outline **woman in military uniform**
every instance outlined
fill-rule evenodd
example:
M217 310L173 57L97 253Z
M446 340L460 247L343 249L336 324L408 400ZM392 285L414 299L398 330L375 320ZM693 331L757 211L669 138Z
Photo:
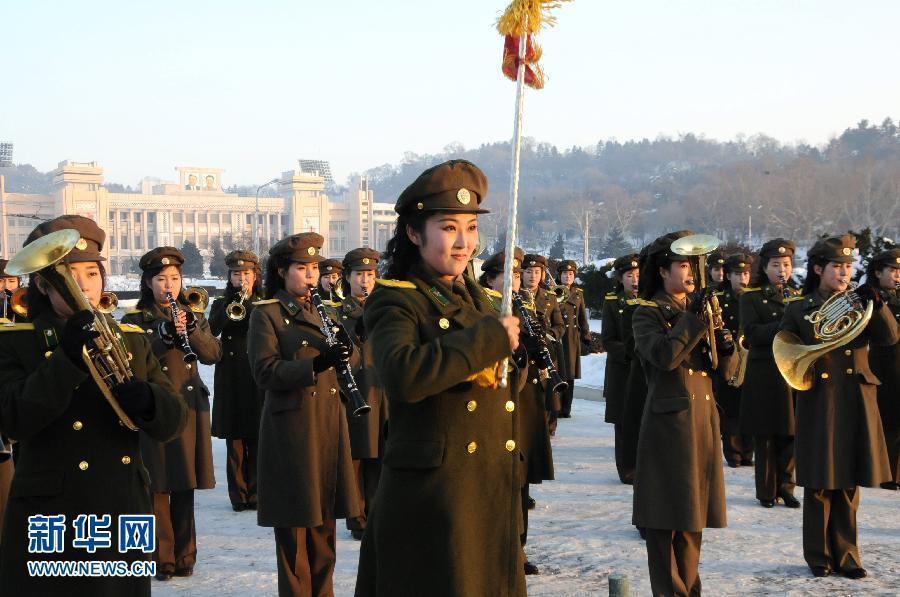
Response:
M173 441L162 443L145 434L141 438L143 456L150 474L156 520L157 548L154 554L158 580L169 580L173 576L192 576L197 557L196 533L194 511L194 489L213 489L215 485L212 454L209 391L200 376L196 362L186 362L178 338L187 335L189 345L201 363L210 365L220 360L221 344L211 333L208 322L202 313L192 311L183 295L181 269L186 257L175 247L158 247L144 254L138 263L142 270L141 293L136 309L125 314L121 321L142 327L151 341L152 349L173 386L180 392L188 407L188 421L181 434ZM167 293L171 294L180 305L179 317L173 320Z
M564 297L560 297L559 306L564 325L564 331L561 340L563 367L566 373L567 389L561 394L561 403L560 418L570 418L574 392L575 380L581 378L581 365L580 358L582 346L590 344L590 331L584 297L582 289L578 288L574 285L577 267L573 260L563 260L557 267L557 281L560 287L565 287Z
M566 364L562 356L562 347L560 343L565 330L565 325L559 307L559 302L555 294L546 289L544 283L548 274L548 265L547 258L541 255L531 254L526 254L523 261L522 282L522 287L531 293L534 305L539 316L538 321L543 327L545 333L549 335L548 346L552 358L562 379L567 378ZM547 391L546 402L549 413L549 427L551 436L555 435L557 427L559 413L562 408L561 395L548 387Z
M342 324L356 349L353 366L354 378L366 402L371 409L366 416L354 416L348 412L349 438L359 493L360 516L347 519L347 526L354 538L361 541L381 473L384 444L384 431L388 416L388 405L375 368L371 345L366 337L363 320L363 308L368 297L374 289L377 269L380 253L370 248L357 248L346 254L341 265L343 299L337 306Z
M456 159L427 169L397 198L397 229L386 250L387 277L367 301L364 319L378 371L390 403L391 412L382 475L361 548L356 595L420 596L525 595L520 532L520 454L515 440L517 413L512 389L497 386L498 366L519 343L519 326L515 317L498 318L487 296L475 281L462 275L478 244L478 215L487 190L487 178L473 163Z
M604 421L614 425L615 456L617 472L621 482L627 484L633 483L634 467L625 465L622 426L626 384L634 352L626 348L625 337L631 335L631 314L636 306L633 301L637 296L639 276L638 257L635 253L617 258L613 263L612 269L615 279L615 284L612 292L606 294L602 311L602 326L600 334L602 343L607 355L605 368L603 393L606 403ZM629 311L626 325L626 310Z
M751 466L753 462L753 449L752 436L740 431L740 405L742 392L740 388L733 385L738 380L727 380L719 376L713 376L714 388L716 401L721 410L721 426L724 457L729 467ZM739 297L749 285L752 256L740 253L735 253L725 258L724 272L725 278L716 292L725 325L735 339L740 337L740 324Z
M342 294L342 281L343 266L342 261L338 259L325 259L320 264L320 274L318 286L323 299L337 302L341 299L339 292Z
M742 434L752 434L754 443L756 497L763 507L772 508L779 499L789 508L800 508L800 503L794 496L794 469L795 399L794 392L780 376L772 353L772 342L779 329L785 308L784 300L798 294L790 285L795 244L788 240L777 238L765 243L760 250L750 287L746 289L739 299L739 316L749 354L740 403L740 429Z
M178 434L185 423L186 407L163 372L142 329L125 324L117 326L111 317L86 310L74 313L64 297L36 272L30 278L28 301L33 323L0 327L0 418L2 430L22 446L7 508L0 559L0 590L5 595L80 595L89 596L150 595L150 577L74 577L30 576L26 561L147 560L142 551L117 552L119 515L150 515L152 511L147 477L139 445L139 434L125 427L90 376L81 353L96 333L85 327L104 316L127 350L134 379L112 389L123 411L144 434L162 442ZM74 228L82 235L75 248L63 259L90 304L96 308L103 290L105 274L101 253L106 234L91 219L67 214L39 225L26 239L25 246L50 233ZM29 518L34 515L61 515L67 528L61 553L29 553ZM73 522L81 515L110 516L111 547L91 553L74 545Z
M859 486L875 487L891 478L888 458L876 396L879 381L869 367L869 346L892 346L898 342L898 325L876 288L864 284L856 291L862 300L874 304L871 319L861 334L844 346L827 351L812 364L812 388L798 392L796 435L797 481L804 489L803 520L803 556L816 577L839 573L849 578L858 579L866 576L858 549L856 516L859 504ZM804 345L817 345L823 343L809 319L833 294L847 290L853 271L855 239L851 234L819 240L808 252L807 277L804 284L804 296L789 302L780 328L796 335Z
M332 577L336 559L335 519L359 516L359 498L353 469L345 410L340 396L336 368L350 361L353 345L342 327L336 335L340 341L329 347L321 330L323 323L310 298L310 290L318 283L323 237L315 233L300 233L281 240L270 249L266 269L265 287L268 299L258 302L251 316L248 340L248 355L256 383L266 392L260 426L258 493L258 526L274 527L279 596L333 595Z
M671 242L688 234L684 231L661 236L648 249L646 263L641 272L642 300L633 317L634 340L638 358L642 361L648 385L648 395L640 432L634 488L634 523L645 531L651 586L653 595L700 595L701 587L698 569L703 528L725 527L725 494L717 408L713 399L711 377L714 373L725 376L732 375L736 364L733 342L727 330L716 330L716 341L719 358L717 371L712 371L708 351L708 327L699 316L704 306L705 295L695 291L694 274L688 258L671 252Z
M212 303L209 317L210 333L219 338L222 344L221 358L215 366L214 386L211 434L226 440L228 496L234 511L255 510L257 503L257 442L263 394L254 381L247 356L247 335L253 302L262 299L262 279L257 256L252 251L236 250L226 255L225 260L229 275L224 294Z
M2 303L2 311L0 311L0 322L26 322L28 318L15 312L12 305L11 300L15 291L19 289L20 285L20 277L8 275L5 271L8 259L0 259L0 303Z
M871 345L869 351L869 362L873 372L881 382L877 389L877 399L890 461L891 479L881 484L884 489L895 490L900 489L900 345L896 344L890 345ZM884 302L896 320L900 323L900 249L894 248L875 255L866 269L867 283L879 290Z
M529 348L527 370L524 366L521 374L511 386L518 389L518 419L516 444L523 457L522 500L523 531L521 537L522 547L527 543L528 523L528 510L534 508L534 501L530 496L529 485L554 479L552 448L549 435L548 418L545 402L547 381L542 374L541 362L538 353L539 345L529 337L523 328L520 335L520 345ZM500 252L491 257L482 264L483 275L478 282L488 290L493 299L495 309L499 314L504 280L505 252ZM519 292L521 285L521 265L525 254L519 247L514 250L512 292ZM526 575L539 574L538 567L526 559L524 567ZM518 311L514 308L514 315L519 316Z

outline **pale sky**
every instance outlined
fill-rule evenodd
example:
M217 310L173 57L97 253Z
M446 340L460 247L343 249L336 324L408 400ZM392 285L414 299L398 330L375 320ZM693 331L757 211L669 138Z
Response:
M0 0L0 141L15 142L15 161L49 171L62 159L100 162L108 181L134 185L143 175L174 179L176 165L225 168L224 184L260 183L296 166L296 158L328 159L339 183L351 172L400 160L404 151L437 152L454 140L470 147L511 137L515 85L500 74L502 40L492 25L506 3L502 0L283 0L80 1ZM819 144L865 117L879 123L885 116L900 117L900 32L900 2L831 0L643 0L623 1L575 0L557 12L559 24L540 35L548 81L545 90L526 93L524 134L565 148L614 137L620 140L692 132L719 139L761 132L783 141Z

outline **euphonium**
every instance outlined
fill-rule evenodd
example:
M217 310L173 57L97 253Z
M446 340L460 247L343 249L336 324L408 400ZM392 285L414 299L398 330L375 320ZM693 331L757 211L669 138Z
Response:
M234 300L226 306L226 316L232 321L242 321L246 315L246 308L243 303L246 301L249 296L249 292L245 291L243 285L238 295L237 300Z
M133 378L129 363L129 355L119 337L111 328L104 314L92 307L72 275L68 265L62 261L80 239L80 234L75 229L65 229L48 234L23 247L7 264L6 273L18 276L36 272L58 292L74 312L90 310L95 314L91 328L101 334L83 347L82 354L90 375L124 426L132 430L139 429L123 411L111 389Z
M816 360L829 351L847 344L857 337L866 327L873 313L873 304L870 300L864 308L862 301L855 291L855 285L845 290L834 294L826 300L818 310L804 318L812 324L815 337L822 340L820 344L808 345L803 343L801 339L791 332L784 330L777 332L773 342L773 352L775 363L786 382L794 389L804 391L812 388L812 377L811 366Z
M209 294L203 287L189 287L184 290L183 296L192 311L202 313L206 310L209 300Z

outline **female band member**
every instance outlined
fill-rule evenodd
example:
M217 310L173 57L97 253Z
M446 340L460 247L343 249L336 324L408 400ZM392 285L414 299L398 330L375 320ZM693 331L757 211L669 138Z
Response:
M111 317L86 310L75 312L65 296L38 272L31 274L27 302L34 323L0 327L0 430L19 442L20 449L6 514L0 557L0 591L5 595L150 596L151 590L149 576L31 576L28 561L56 562L121 560L133 564L147 557L140 551L117 552L120 515L149 515L153 512L140 447L139 434L163 442L177 435L184 425L187 408L162 370L141 327L126 325L117 326ZM74 249L64 258L76 283L94 309L99 304L105 280L102 251L105 234L90 218L67 214L39 225L25 240L26 246L52 232L74 228L81 236ZM125 428L89 373L82 350L96 338L95 317L104 317L127 351L133 379L111 389L121 408L142 433ZM83 531L93 515L109 534L110 545L91 551L75 544L78 523ZM49 538L53 519L61 542L38 554L29 540L32 516L42 518Z
M224 295L213 302L210 310L209 321L211 334L220 338L222 345L222 355L215 367L214 396L211 431L214 436L226 439L228 496L234 511L255 510L257 503L257 441L263 394L254 381L247 356L247 332L254 301L262 299L262 280L257 256L251 251L236 250L226 255L225 262L229 273Z
M166 444L142 435L142 452L150 475L156 521L157 544L154 556L157 563L157 579L165 581L174 576L192 576L197 557L196 531L194 513L194 489L212 489L215 485L211 444L209 391L200 376L197 362L185 362L185 349L192 350L203 364L214 364L222 354L220 342L211 335L208 323L202 313L192 311L183 296L181 268L186 258L178 249L171 247L158 247L146 253L138 262L142 270L141 293L136 310L126 313L121 321L139 326L145 330L163 370L188 405L188 422L179 436ZM169 295L180 305L178 317L173 319Z
M590 343L590 333L584 297L582 290L574 285L577 269L576 263L571 260L563 260L557 267L557 281L559 285L566 288L566 295L560 298L559 307L564 324L564 331L561 340L562 355L564 363L561 370L566 372L567 389L562 392L560 418L571 418L571 411L575 380L581 378L581 347Z
M497 385L497 366L519 344L519 325L515 317L498 318L487 296L474 280L463 276L478 242L478 215L487 190L486 177L473 163L456 159L427 169L399 196L395 209L399 215L395 234L386 248L387 278L368 298L363 319L391 411L382 475L361 547L356 595L420 596L525 595L525 588L520 537L520 456L515 439L516 406L511 388Z
M339 342L329 346L322 331L323 322L311 300L311 290L317 286L323 237L315 233L299 233L281 240L270 249L265 282L267 300L258 302L251 316L248 338L248 356L256 383L266 392L260 425L258 488L258 525L274 528L278 575L278 589L281 596L333 595L332 577L336 559L335 519L359 516L357 490L352 465L345 409L341 400L335 367L346 365L352 355L352 343L341 327L336 335Z
M803 556L816 577L838 573L857 580L866 576L858 549L856 516L859 503L859 486L874 487L890 479L889 462L876 397L876 387L879 382L869 367L869 346L889 346L898 342L898 326L876 288L865 284L856 291L863 301L873 303L873 314L864 331L847 344L824 353L814 362L812 386L809 391L798 391L796 435L797 481L804 489L803 518ZM848 288L853 269L855 238L851 234L819 240L808 252L808 271L803 294L787 306L781 328L799 337L805 345L822 344L810 319L829 297Z
M644 529L652 591L654 595L700 595L701 587L698 569L703 528L725 527L725 495L718 413L713 396L711 375L731 376L736 366L733 341L727 330L716 330L714 343L719 354L717 371L712 370L708 352L712 339L708 337L708 325L698 316L704 309L705 294L695 291L694 273L687 258L671 251L672 242L688 233L677 232L658 237L648 249L646 261L640 277L642 302L633 315L634 343L647 380L648 394L640 430L634 486L634 525Z

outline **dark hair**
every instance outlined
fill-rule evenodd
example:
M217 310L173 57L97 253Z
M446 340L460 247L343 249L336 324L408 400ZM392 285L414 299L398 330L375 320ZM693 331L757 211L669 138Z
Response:
M31 273L29 276L29 283L26 292L25 299L28 312L27 316L31 321L46 313L50 313L53 317L55 314L49 296L41 292L38 287L36 280L38 273ZM97 264L101 273L102 283L102 287L105 291L106 283L106 272L104 264L98 261Z
M804 295L808 295L818 289L821 281L821 276L814 271L814 266L818 265L824 269L828 262L827 260L819 258L810 258L807 263L807 270L806 277L803 284L802 291Z
M279 269L286 269L291 265L292 261L288 257L279 255L270 256L266 263L265 279L264 283L265 291L265 299L273 298L278 291L285 288L285 281L283 276L279 273Z
M425 243L425 224L428 218L443 213L439 211L432 211L398 215L393 237L388 241L387 247L383 255L384 278L404 280L408 277L412 268L421 262L421 256L419 248L409 237L406 230L408 226L420 234Z
M485 288L492 288L491 284L496 277L500 274L500 272L492 271L484 271L478 279L478 283Z
M253 270L255 277L252 289L251 295L256 296L263 296L262 279L262 275L260 267L256 265ZM234 287L231 282L231 274L233 270L229 270L226 282L226 290L231 290L231 292L236 293L240 291L240 287Z
M136 305L137 309L148 309L157 303L151 285L152 279L156 276L166 267L172 266L176 268L181 275L182 269L180 265L174 264L168 265L161 265L153 267L143 271L140 282L140 295ZM182 276L181 291L177 297L175 297L178 302L184 305L188 305L183 296L184 291L183 278Z
M660 255L657 259L650 257L642 257L642 261L640 271L638 284L640 297L649 300L658 292L664 288L664 282L659 271L660 268L669 269L673 261L667 257Z
M880 284L876 276L876 272L880 272L890 266L885 262L881 262L877 268L874 261L870 261L867 265L865 270L866 278L866 283L876 289L880 289Z

